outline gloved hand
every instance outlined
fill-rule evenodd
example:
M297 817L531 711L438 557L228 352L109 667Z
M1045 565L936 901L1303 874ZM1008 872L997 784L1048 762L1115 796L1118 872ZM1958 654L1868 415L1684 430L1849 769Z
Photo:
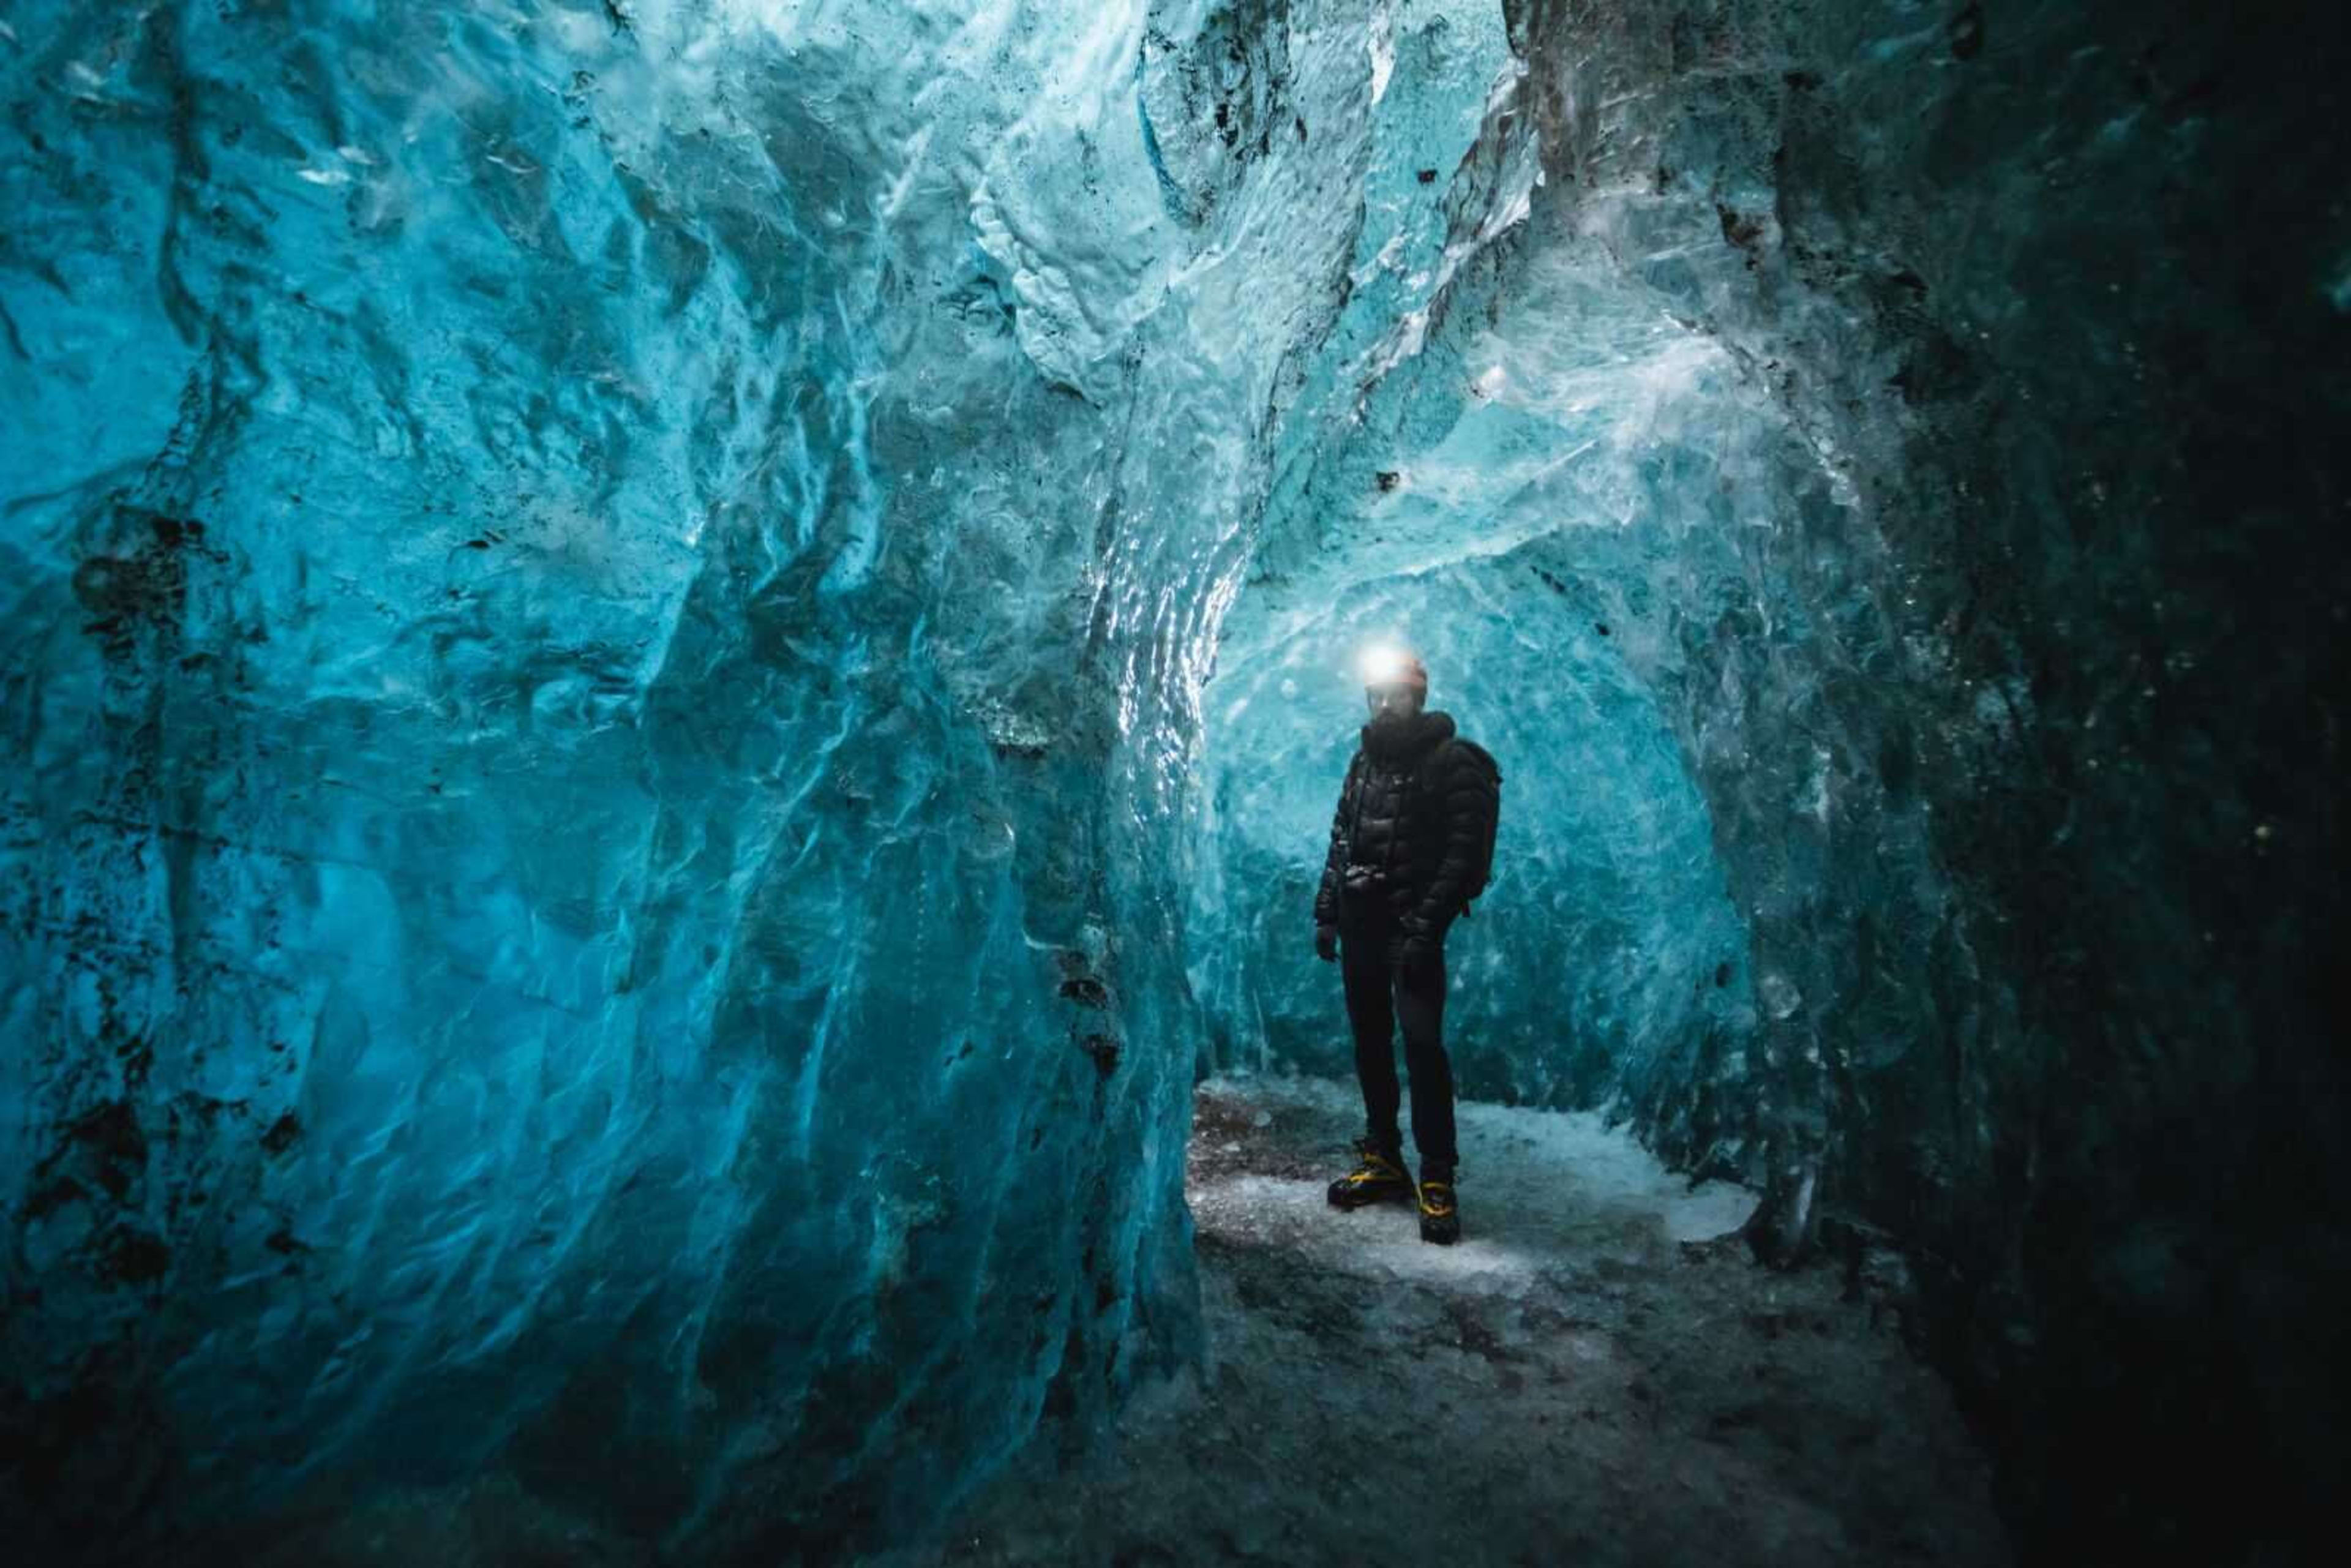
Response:
M1334 924L1321 924L1316 926L1315 947L1318 957L1326 962L1337 961L1338 954L1338 929Z

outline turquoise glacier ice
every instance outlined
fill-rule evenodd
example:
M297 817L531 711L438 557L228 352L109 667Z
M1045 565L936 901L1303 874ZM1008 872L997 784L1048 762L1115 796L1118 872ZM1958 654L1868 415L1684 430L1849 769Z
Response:
M479 1479L676 1563L821 1562L918 1537L1039 1434L1082 1434L1199 1348L1184 1152L1197 1074L1349 1071L1344 1022L1308 915L1370 639L1405 639L1506 776L1497 882L1451 940L1456 1069L1477 1099L1609 1112L1679 1167L1756 1189L1755 1249L1778 1265L1891 1238L1918 1277L1917 1335L1995 1454L2017 1540L2211 1545L2319 1498L2345 1345L2326 1280L2351 1267L2340 1030L2315 1000L2341 916L2351 226L2328 96L2351 57L2325 7L1994 0L16 0L0 29L0 1523L46 1561L240 1552L275 1520ZM2137 1481L2107 1496L2066 1484L2061 1458L2101 1443ZM2214 1490L2223 1447L2257 1479Z

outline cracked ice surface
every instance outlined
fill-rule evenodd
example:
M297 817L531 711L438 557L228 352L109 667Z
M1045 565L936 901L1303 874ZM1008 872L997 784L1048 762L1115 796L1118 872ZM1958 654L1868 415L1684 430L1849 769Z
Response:
M716 1554L884 1534L933 1510L1048 1412L1081 1416L1192 1335L1180 1180L1192 1030L1175 947L1172 840L1207 650L1244 555L1290 345L1324 331L1365 210L1417 192L1410 169L1464 156L1507 53L1490 5L1390 5L1399 53L1375 109L1362 4L1293 5L1278 28L1204 4L395 5L301 0L272 7L17 5L0 41L6 404L0 610L9 670L0 1194L12 1216L5 1344L31 1486L68 1531L161 1478L199 1519L293 1501L354 1474L450 1483L491 1462L551 1506ZM1416 276L1446 267L1411 214L1385 215ZM101 1444L60 1437L94 1401L113 1412Z

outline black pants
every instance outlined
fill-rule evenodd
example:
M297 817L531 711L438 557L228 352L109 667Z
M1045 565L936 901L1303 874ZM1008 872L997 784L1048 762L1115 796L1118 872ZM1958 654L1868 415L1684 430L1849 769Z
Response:
M1386 1153L1401 1155L1398 1117L1401 1097L1393 1038L1400 1023L1410 1084L1414 1142L1425 1166L1456 1165L1454 1092L1449 1061L1441 1033L1447 979L1441 948L1426 960L1409 966L1397 960L1402 937L1392 911L1378 907L1361 915L1352 913L1342 924L1342 967L1345 1001L1355 1046L1356 1067L1366 1106L1368 1140Z

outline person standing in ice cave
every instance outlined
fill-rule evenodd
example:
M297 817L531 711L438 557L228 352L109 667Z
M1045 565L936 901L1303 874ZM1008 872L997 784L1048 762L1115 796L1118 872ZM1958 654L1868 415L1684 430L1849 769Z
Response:
M1317 954L1339 964L1368 1121L1355 1168L1330 1185L1329 1202L1344 1209L1416 1195L1423 1239L1450 1245L1460 1235L1453 1082L1441 1028L1447 987L1443 948L1448 929L1489 879L1500 774L1484 748L1458 736L1450 715L1426 709L1427 673L1418 657L1402 649L1379 647L1365 653L1362 669L1370 716L1343 783L1314 908ZM1401 1096L1393 1040L1400 1024L1410 1085L1412 1130L1422 1167L1417 1186L1405 1168L1398 1117Z

